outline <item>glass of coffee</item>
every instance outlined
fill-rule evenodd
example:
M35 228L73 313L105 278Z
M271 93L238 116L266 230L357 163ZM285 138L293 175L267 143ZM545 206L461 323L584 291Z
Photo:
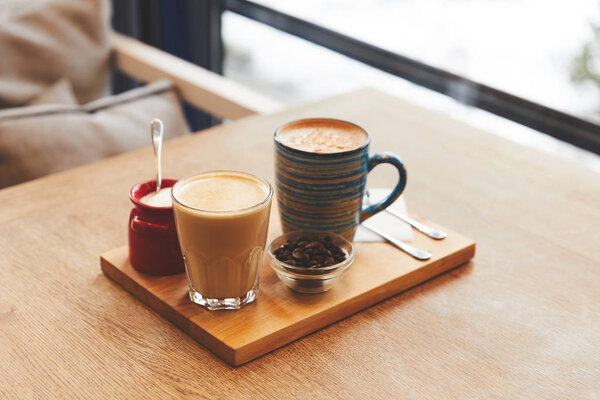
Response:
M352 123L335 119L319 118L311 118L291 122L277 129L274 136L275 150L275 169L277 196L283 232L300 230L336 232L349 240L353 239L357 226L363 221L391 205L401 194L406 186L407 176L403 162L396 155L389 153L368 154L370 139L367 131ZM398 181L388 197L377 204L364 208L362 206L368 172L381 163L391 163L398 171Z
M237 309L255 299L257 295L260 275L269 222L270 210L273 191L268 182L249 173L230 171L211 171L181 179L173 186L171 194L173 202L176 229L181 247L188 279L190 300L211 310L226 309Z

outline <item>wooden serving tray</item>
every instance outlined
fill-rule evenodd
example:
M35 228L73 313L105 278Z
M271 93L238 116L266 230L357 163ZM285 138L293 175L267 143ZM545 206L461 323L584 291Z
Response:
M475 242L434 223L417 217L416 219L447 232L448 237L440 241L435 241L415 231L415 238L412 244L433 254L430 260L418 261L389 244L381 242L371 243L355 243L355 262L338 284L327 292L319 294L301 294L288 289L271 269L265 256L258 296L255 301L239 310L209 311L189 300L186 273L163 277L151 276L138 272L129 264L127 245L101 255L100 262L103 273L165 318L231 365L237 366L256 358L431 278L470 260L475 255ZM277 211L272 211L268 242L281 233Z

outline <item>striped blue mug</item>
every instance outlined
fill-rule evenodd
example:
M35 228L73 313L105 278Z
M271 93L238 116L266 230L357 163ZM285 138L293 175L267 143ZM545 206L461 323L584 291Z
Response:
M406 168L400 158L390 153L367 154L370 141L368 133L360 127L349 122L325 118L312 118L290 122L277 129L274 135L276 189L282 227L284 232L300 230L328 231L337 233L352 241L357 228L360 223L391 205L402 194L407 182ZM397 168L399 175L398 182L388 197L376 204L363 208L362 201L365 191L367 175L374 167L386 162Z

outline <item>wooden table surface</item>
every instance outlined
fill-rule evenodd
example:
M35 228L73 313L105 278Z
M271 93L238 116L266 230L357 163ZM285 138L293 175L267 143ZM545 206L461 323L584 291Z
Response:
M390 151L401 155L408 167L407 203L409 210L454 229L477 241L477 254L472 262L240 367L230 367L100 274L98 254L125 244L129 209L128 190L134 183L153 177L152 149L148 148L0 191L0 398L85 398L114 399L195 397L220 399L289 398L504 398L559 398L596 399L600 397L600 175L573 164L518 145L432 112L375 91L366 89L272 115L250 117L164 144L164 177L177 177L209 169L242 169L273 180L272 133L279 124L301 117L324 116L350 120L366 128L372 135L371 151ZM396 179L392 170L384 167L370 175L369 185L382 186Z

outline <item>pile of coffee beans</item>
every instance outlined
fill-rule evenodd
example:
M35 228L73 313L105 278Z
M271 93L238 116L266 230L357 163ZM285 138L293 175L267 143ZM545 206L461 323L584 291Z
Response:
M323 268L334 265L343 261L347 258L346 252L336 245L330 236L326 236L319 238L315 238L301 237L297 239L289 240L273 251L277 259L291 266L315 269Z

